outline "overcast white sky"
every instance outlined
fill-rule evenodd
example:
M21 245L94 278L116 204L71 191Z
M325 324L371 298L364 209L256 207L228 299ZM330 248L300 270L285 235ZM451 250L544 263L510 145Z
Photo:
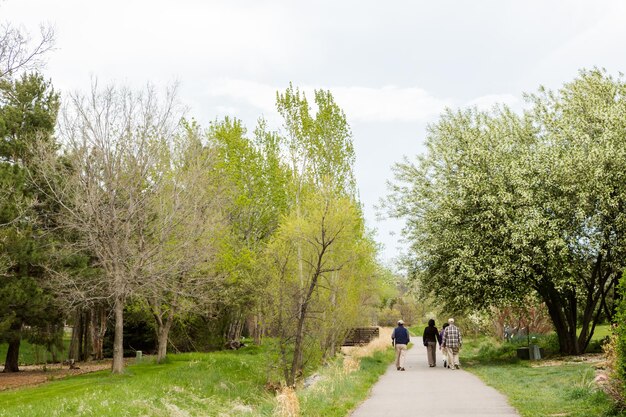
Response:
M57 50L50 54L45 72L61 92L88 88L92 75L103 81L142 86L149 82L159 85L180 81L180 100L189 106L190 114L203 124L228 114L241 118L251 132L259 115L276 124L274 101L276 90L284 90L290 81L308 92L315 88L330 89L346 113L354 135L357 158L356 176L369 227L377 230L378 241L385 245L381 258L389 262L402 251L398 221L377 222L374 206L385 194L393 163L422 152L426 125L436 119L443 108L475 105L488 108L497 101L521 109L523 92L534 92L541 84L554 89L575 77L579 68L603 67L613 74L626 71L626 3L620 0L440 1L372 1L368 0L294 1L109 0L105 1L71 0L0 0L0 20L23 26L35 34L41 21L56 26Z

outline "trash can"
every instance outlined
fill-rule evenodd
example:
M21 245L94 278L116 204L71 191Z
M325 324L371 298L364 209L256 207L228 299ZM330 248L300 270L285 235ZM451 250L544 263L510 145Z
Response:
M517 358L523 360L529 360L530 358L530 351L528 347L519 347L521 348L517 348Z

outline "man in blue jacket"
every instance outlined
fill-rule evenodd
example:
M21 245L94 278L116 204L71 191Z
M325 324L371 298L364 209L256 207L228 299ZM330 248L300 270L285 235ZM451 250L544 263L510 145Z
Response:
M398 326L394 330L391 337L392 339L392 343L395 347L396 355L396 366L397 370L401 371L405 371L404 364L407 347L410 340L408 330L404 326L403 320L398 320Z

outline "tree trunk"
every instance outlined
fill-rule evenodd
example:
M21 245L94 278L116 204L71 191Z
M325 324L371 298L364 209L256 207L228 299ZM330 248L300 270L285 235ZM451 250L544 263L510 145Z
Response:
M80 357L80 337L81 315L80 310L77 310L74 314L74 324L72 328L72 334L69 349L68 355L68 359L76 361L79 361Z
M7 354L3 372L5 373L18 372L19 370L18 364L19 358L19 352L21 339L18 335L17 337L12 337L9 341Z
M115 300L114 312L115 314L115 328L113 350L113 354L112 373L118 374L122 373L124 369L123 356L123 323L124 303L121 296L117 296Z
M286 382L288 387L295 387L295 382L297 374L300 369L302 365L302 352L303 348L304 326L304 315L299 315L298 320L294 350L291 367L289 371L287 380Z
M93 322L93 326L95 330L93 343L93 358L96 360L100 360L104 358L103 349L103 342L107 327L106 325L107 315L106 309L102 306L100 306L95 308L94 313L92 318Z
M256 311L256 313L249 317L246 324L252 338L255 345L261 345L262 343L263 330L261 324L260 313Z
M227 344L231 344L233 342L238 342L240 341L244 323L241 319L237 318L238 319L231 319L226 337Z
M173 314L169 314L165 321L158 323L157 336L157 363L162 363L166 359L167 349L169 337L169 333L173 320Z
M320 274L320 264L325 251L322 251L319 256L317 269L311 280L308 290L304 298L303 304L300 307L298 317L296 335L294 347L294 354L287 384L290 387L294 387L296 378L302 369L302 364L304 337L304 326L307 316L309 303L317 284Z
M581 353L576 335L576 316L575 305L564 306L564 297L553 287L551 282L539 289L540 295L547 307L559 341L560 353L568 355L577 355Z
M94 332L92 320L93 314L93 308L89 310L84 312L83 318L84 322L83 327L83 336L82 351L81 360L86 361L91 361L93 358L92 350L93 348L93 332Z

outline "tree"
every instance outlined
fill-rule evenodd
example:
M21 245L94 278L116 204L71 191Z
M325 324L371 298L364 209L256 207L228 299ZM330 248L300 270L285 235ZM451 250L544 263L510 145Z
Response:
M215 150L210 147L203 147L197 127L187 124L184 132L163 155L157 169L164 178L164 183L150 208L153 220L148 235L152 238L156 253L154 262L150 263L144 279L149 283L139 295L146 302L156 322L157 342L157 363L165 360L170 330L175 319L180 315L198 311L204 306L217 300L218 275L215 271L215 264L222 236L227 223L222 213L226 207L221 175L215 173L217 160Z
M332 190L323 189L303 196L300 213L293 211L285 219L268 248L269 271L271 275L271 293L274 297L275 319L279 337L283 369L288 386L294 386L297 377L301 375L305 358L306 337L318 346L324 343L322 330L328 321L341 330L341 321L332 316L323 321L323 306L329 302L333 306L337 305L338 298L349 298L349 286L354 283L345 275L341 283L334 274L342 272L353 272L364 257L373 255L359 250L359 239L362 235L362 222L358 208L349 198L336 195ZM353 277L363 285L367 285L362 276ZM335 294L335 300L331 299L331 294Z
M0 26L0 80L5 79L10 77L19 71L39 69L43 64L42 59L45 54L53 48L54 44L54 31L51 26L40 26L40 38L35 44L31 46L31 40L28 34L14 27L9 23L2 23Z
M256 343L260 343L263 333L263 302L264 284L259 264L268 241L277 229L281 215L287 210L287 188L290 173L280 158L279 142L275 134L268 132L263 121L258 125L253 139L247 139L245 129L239 120L227 118L221 121L212 123L207 132L208 145L216 151L216 174L225 185L226 198L229 202L225 209L230 232L224 236L216 267L227 279L221 281L220 296L218 309L223 316L223 332L229 341L239 341L245 322L249 322L250 330Z
M0 272L0 337L9 343L4 372L15 372L19 370L18 363L20 343L24 335L29 334L24 330L29 327L32 340L37 341L36 335L45 335L44 329L57 328L62 318L53 296L42 287L47 251L47 242L52 237L44 215L47 203L44 196L39 193L30 180L29 171L33 166L32 144L38 140L54 146L52 135L59 105L58 96L50 84L40 74L24 74L18 80L0 79L0 191L3 195L0 199L0 255L5 265Z
M328 91L315 91L316 114L312 113L305 95L291 85L283 94L277 94L277 107L284 120L284 136L278 135L289 169L291 177L287 190L289 212L282 220L268 247L266 258L269 274L269 295L273 301L275 331L279 336L283 371L288 385L293 385L302 372L304 364L314 351L324 354L334 349L346 327L353 323L358 311L342 304L364 299L373 277L375 249L366 235L361 212L356 199L356 190L353 173L354 153L351 133L344 114ZM346 321L336 320L345 312Z
M546 147L545 167L551 167L546 176L548 186L543 190L550 202L551 218L559 223L562 250L566 253L566 268L560 272L564 284L552 286L543 282L537 287L545 301L558 333L562 347L569 352L582 353L591 340L596 323L603 317L611 320L614 313L615 290L626 260L626 218L624 214L626 199L626 147L626 83L622 77L615 79L601 70L595 70L581 71L580 76L557 92L550 92L542 89L539 94L529 97L534 106L531 118L539 128L538 138Z
M127 89L110 87L100 90L94 82L90 96L72 95L61 122L59 133L63 141L63 163L59 163L57 158L42 158L38 161L39 173L47 181L45 191L61 208L57 220L60 226L72 239L66 243L76 251L93 254L91 268L102 272L85 277L81 274L58 274L56 284L59 291L70 289L88 300L109 300L113 307L115 322L114 351L112 370L116 374L123 371L123 333L124 307L128 300L154 282L147 278L156 261L161 263L162 245L167 244L177 224L174 218L168 218L172 205L160 206L167 212L157 212L164 188L170 185L166 173L159 170L161 159L167 152L175 136L179 121L175 98L175 90L170 89L162 100L151 87L137 94Z
M429 130L426 154L415 163L396 164L396 181L392 186L388 205L391 215L408 219L403 233L411 244L410 271L425 293L434 293L453 308L482 308L512 301L522 301L529 292L535 292L546 304L563 353L579 354L587 347L597 320L613 315L610 303L622 262L624 221L621 209L625 197L622 177L626 163L624 156L624 83L596 70L582 73L580 77L556 93L543 91L529 98L535 107L521 118L504 107L491 114L470 110L456 112L448 111Z

